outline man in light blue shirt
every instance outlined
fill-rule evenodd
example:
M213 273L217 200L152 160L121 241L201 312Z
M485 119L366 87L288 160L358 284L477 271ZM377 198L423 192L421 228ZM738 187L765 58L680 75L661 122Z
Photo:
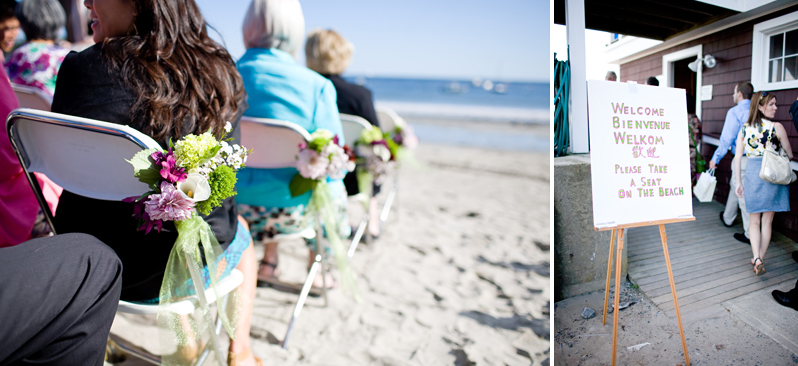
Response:
M753 93L753 87L750 82L739 82L734 89L733 99L736 105L727 112L720 138L720 143L708 164L711 169L715 169L730 148L734 151L738 135L742 127L746 122L749 116L750 104L750 99ZM720 218L725 226L731 227L737 216L737 208L740 208L744 229L744 233L735 233L734 238L742 242L750 244L749 235L749 215L746 209L744 199L739 199L735 193L737 186L735 179L730 179L730 189L727 200L725 210L720 213ZM745 170L747 163L747 157L743 156L741 163L741 176L745 176ZM734 164L732 164L732 178L734 175Z

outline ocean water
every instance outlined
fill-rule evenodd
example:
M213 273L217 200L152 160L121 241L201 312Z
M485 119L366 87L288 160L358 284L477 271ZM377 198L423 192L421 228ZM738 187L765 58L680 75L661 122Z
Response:
M549 136L535 133L528 129L509 131L505 128L499 128L495 131L467 128L475 122L549 125L549 115L550 91L548 83L472 80L384 78L353 77L345 77L348 81L362 85L371 90L377 107L386 107L394 110L408 121L414 128L422 143L426 142L507 150L548 151L550 143ZM461 126L449 123L443 125L432 123L437 119L451 121L469 121Z

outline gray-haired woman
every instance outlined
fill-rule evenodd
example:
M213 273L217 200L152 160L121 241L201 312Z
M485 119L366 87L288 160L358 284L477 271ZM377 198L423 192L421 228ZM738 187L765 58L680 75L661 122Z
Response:
M336 92L331 82L320 75L297 63L295 59L304 38L304 19L299 0L252 0L244 20L243 35L247 51L238 61L237 66L249 98L249 107L244 115L252 117L278 119L292 122L312 133L321 128L339 136L339 144L344 145L343 130L336 104ZM244 168L238 172L237 195L238 211L247 220L253 238L265 246L258 277L261 284L284 288L291 284L279 280L277 235L306 233L310 222L302 219L307 212L311 191L293 198L289 189L289 183L297 172L297 168L269 169ZM351 230L346 213L346 193L341 179L332 179L328 182L340 222L341 237L348 237ZM319 273L314 281L312 294L320 294L324 281L328 286L335 283L333 277L329 275L325 282ZM316 239L306 239L309 249L308 266L312 265L316 252Z

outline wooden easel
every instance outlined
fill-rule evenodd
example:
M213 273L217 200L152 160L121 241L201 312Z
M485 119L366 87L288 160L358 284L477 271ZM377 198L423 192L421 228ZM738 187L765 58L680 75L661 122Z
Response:
M658 225L662 243L675 309L677 319L683 348L686 365L690 366L690 364L682 322L681 320L680 313L667 244L667 236L665 230L664 224L688 221L692 221L696 218L689 218L685 219L672 219L620 225L607 228L596 228L597 231L601 231L612 230L605 290L603 324L606 325L607 310L613 257L613 247L617 236L615 284L613 327L612 352L612 365L616 366L617 344L617 337L619 318L619 301L620 287L621 257L623 249L623 240L626 229L634 227L638 227Z

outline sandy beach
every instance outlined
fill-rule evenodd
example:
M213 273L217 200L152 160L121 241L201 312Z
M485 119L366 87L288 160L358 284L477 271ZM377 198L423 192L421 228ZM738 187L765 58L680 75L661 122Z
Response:
M362 301L358 303L339 289L330 292L328 307L321 298L310 298L293 330L288 349L284 350L277 344L283 339L297 296L267 288L257 288L252 326L253 350L268 365L548 365L550 357L549 323L550 319L550 161L548 153L499 150L426 143L421 135L422 143L414 153L418 166L404 165L399 172L397 199L378 240L360 246L351 263L357 274ZM151 349L157 349L157 340L151 319L119 314L111 331ZM282 279L300 282L303 278L307 252L302 242L288 242L280 246ZM548 135L548 126L520 127L504 124L501 131ZM359 203L350 200L352 225L359 221ZM472 122L468 127L477 132L490 127ZM118 365L144 365L141 361L130 359ZM258 258L262 255L263 245L255 245Z

